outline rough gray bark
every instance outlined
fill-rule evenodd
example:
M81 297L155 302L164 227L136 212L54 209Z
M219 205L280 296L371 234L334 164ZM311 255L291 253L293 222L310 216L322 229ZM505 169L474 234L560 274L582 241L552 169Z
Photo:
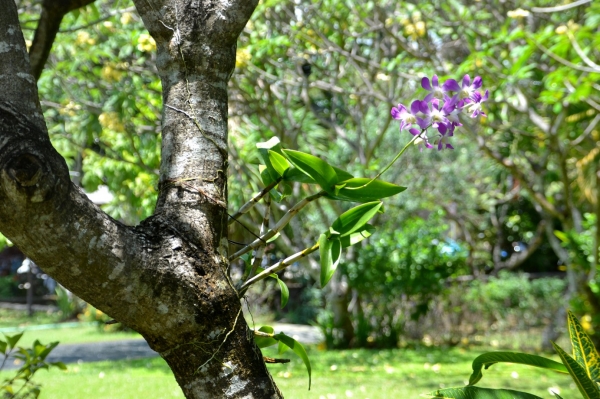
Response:
M158 48L158 65L164 92L163 143L158 204L154 215L135 227L124 226L98 209L70 180L66 163L51 145L40 109L36 88L13 0L0 0L0 101L0 231L61 284L119 321L141 333L151 346L167 361L187 398L280 398L281 394L273 382L241 313L240 298L228 278L226 200L227 136L227 82L234 68L236 39L256 6L256 1L220 0L139 1L136 5Z

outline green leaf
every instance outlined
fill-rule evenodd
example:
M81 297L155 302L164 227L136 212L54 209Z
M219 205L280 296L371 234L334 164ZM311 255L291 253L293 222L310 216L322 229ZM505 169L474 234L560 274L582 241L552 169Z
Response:
M67 366L62 362L50 362L49 364L58 368L62 370L67 370Z
M322 233L319 238L320 265L321 265L320 277L321 287L325 286L329 280L331 276L330 271L333 265L333 261L331 255L331 249L333 245L333 241L329 240L327 234Z
M378 201L374 201L357 206L345 212L334 221L331 228L342 237L350 235L365 225L378 211L382 207L382 202Z
M343 182L354 178L354 176L348 172L341 169L337 167L333 166L332 166L335 171L337 176L338 182Z
M283 344L283 342L279 341L278 348L278 354L281 355L286 352L286 351L290 349L287 345Z
M309 176L304 173L297 168L293 167L295 168L292 168L288 169L284 176L284 181L289 182L296 182L312 184L317 184L317 182Z
M272 152L278 154L283 158L282 152L279 139L276 137L274 137L269 140L265 142L261 142L256 144L259 151L259 155L264 163L267 170L273 181L283 175L283 173L279 173L276 166L271 163L273 158L270 153Z
M582 326L572 312L568 311L568 326L571 343L573 347L573 352L575 360L585 369L588 376L595 382L600 382L600 374L599 355L591 339L585 332Z
M4 341L0 340L0 353L5 354L6 354L7 345L8 345L6 341Z
M555 396L557 399L563 399L560 395L554 392L552 392Z
M558 238L564 243L569 243L570 240L569 239L568 235L561 231L555 230L554 233L554 235Z
M281 306L283 309L286 305L288 301L289 297L289 290L286 284L280 279L275 275L281 291Z
M342 248L345 248L354 245L371 236L375 228L374 226L367 224L362 227L356 231L350 234L340 238Z
M335 170L328 163L313 155L297 151L289 150L282 150L294 166L316 181L321 187L321 188L329 193L333 193L335 184L339 181Z
M469 385L475 385L482 377L482 368L488 369L492 365L499 362L506 363L512 363L528 365L542 368L562 373L568 373L567 369L563 364L540 356L516 352L504 352L491 352L483 354L474 359L472 366L473 372L469 379Z
M12 336L4 334L5 337L7 341L9 350L10 349L13 349L21 338L23 334L23 332L21 332L21 333L13 335Z
M264 185L267 186L276 180L268 170L268 168L264 165L259 165L259 171ZM273 199L275 201L279 203L283 198L283 196L276 189L272 189L269 193Z
M268 156L270 163L279 176L283 176L290 167L291 166L285 157L274 151L268 150Z
M301 358L304 363L308 373L309 377L309 391L311 386L311 368L310 361L306 352L303 346L298 342L292 338L288 336L283 333L275 334L275 338L292 349L293 352Z
M570 374L584 399L600 399L600 390L595 382L591 380L586 371L576 360L569 355L561 348L553 342L551 342Z
M345 183L333 197L334 199L358 202L366 202L378 200L393 196L405 190L407 188L379 180L375 180L370 183L371 179L367 178L353 178L342 182ZM368 182L369 184L365 186Z
M505 389L489 389L470 386L459 388L453 388L441 389L423 396L430 398L464 399L543 399L539 397L528 393Z
M274 338L257 336L255 334L254 338L257 345L260 349L267 347L277 344L278 341ZM274 334L274 329L270 326L263 326L258 329L258 331L270 334Z

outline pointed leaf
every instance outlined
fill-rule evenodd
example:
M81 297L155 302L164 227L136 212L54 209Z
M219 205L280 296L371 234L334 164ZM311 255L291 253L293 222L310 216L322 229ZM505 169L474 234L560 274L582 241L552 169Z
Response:
M570 310L568 313L568 326L571 343L573 347L573 352L575 360L586 370L588 376L595 382L600 382L600 372L599 355L591 339L585 332L582 326Z
M271 156L268 152L273 152L278 153L282 156L281 148L279 139L276 137L274 137L269 140L265 142L261 142L256 144L259 151L259 154L269 174L271 175L272 179L276 179L282 175L278 172L274 166L271 161Z
M528 365L542 368L562 373L568 373L567 368L561 363L539 356L524 353L514 352L491 352L483 354L475 358L472 364L473 372L469 379L469 385L475 385L482 377L482 368L488 369L492 365L499 362L506 363L512 363Z
M528 393L505 389L489 389L470 386L459 388L453 388L441 389L423 396L430 398L464 399L543 399L539 397Z
M339 264L341 257L341 251L342 247L339 239L329 238L332 243L330 250L331 254L331 265L327 275L325 277L325 283L321 287L325 286L334 274ZM323 277L323 272L320 276Z
M62 362L50 362L49 364L53 366L57 367L62 370L67 370L67 366Z
M280 341L279 340L278 349L278 354L281 355L290 349L288 346L284 344Z
M362 227L356 231L350 234L340 238L341 243L343 248L345 248L354 245L371 236L374 231L375 231L375 227L371 225L367 224Z
M354 176L348 172L334 166L332 166L335 171L337 176L338 182L343 182L354 178Z
M552 392L555 396L557 399L563 399L560 395L554 392Z
M336 199L358 202L366 202L378 200L393 196L407 189L401 186L379 180L370 181L372 180L368 178L353 178L342 182L345 184L333 197ZM365 186L368 182L369 184Z
M6 350L8 345L6 341L0 340L0 353L5 354L6 354Z
M277 277L277 281L279 285L281 292L281 308L285 307L288 301L289 297L289 290L286 284L280 279L275 275Z
M588 377L586 370L573 358L569 355L561 348L553 342L552 343L554 348L569 371L569 373L577 386L584 399L600 399L600 390L597 384Z
M291 348L293 352L301 358L304 363L308 373L309 377L309 391L311 386L311 368L310 361L306 352L303 346L298 342L294 339L288 336L283 333L276 334L274 338L282 342L290 348Z
M333 241L329 240L327 234L321 234L319 240L320 263L321 267L320 276L321 287L325 286L331 277L332 273L330 273L333 265L333 261L331 255L331 248L333 245Z
M268 150L268 157L272 166L279 176L283 176L290 167L291 166L285 157L274 151Z
M277 344L278 341L274 338L257 336L255 334L254 338L257 345L260 349ZM270 326L261 326L258 331L264 332L269 334L273 334L274 333L274 329Z
M13 349L16 345L23 335L23 332L21 332L21 333L13 335L8 335L4 334L5 337L7 341L9 350L10 349Z
M383 204L379 201L374 201L357 206L345 212L334 221L332 225L333 230L339 233L341 237L347 236L363 227L378 211Z
M264 185L267 186L276 180L268 170L268 168L264 165L259 165L259 171ZM278 203L282 200L282 196L276 189L272 189L269 193L274 201L278 202Z
M283 150L284 153L293 165L316 181L321 187L321 188L329 193L333 193L334 187L338 180L336 172L328 163L313 155L297 151L289 150Z
M304 173L300 170L296 167L288 169L284 176L284 181L289 182L296 182L312 184L317 184L317 182L309 176Z

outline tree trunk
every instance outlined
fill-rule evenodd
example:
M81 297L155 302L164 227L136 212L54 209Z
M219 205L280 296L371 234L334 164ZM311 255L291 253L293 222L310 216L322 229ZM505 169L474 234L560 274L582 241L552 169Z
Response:
M256 5L257 1L223 0L145 0L135 2L140 14L158 46L157 65L162 82L164 106L159 196L154 215L135 227L126 226L111 218L90 202L82 191L70 181L66 163L51 145L43 119L36 88L13 0L0 0L0 97L0 230L47 273L78 296L143 335L151 347L167 361L187 398L281 398L242 315L239 295L229 280L227 257L227 83L235 64L236 40Z

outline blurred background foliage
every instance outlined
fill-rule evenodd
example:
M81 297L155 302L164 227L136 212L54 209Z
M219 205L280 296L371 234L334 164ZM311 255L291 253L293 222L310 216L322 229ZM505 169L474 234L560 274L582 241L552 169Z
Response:
M284 147L308 151L358 176L374 176L410 138L408 132L400 133L389 112L392 106L424 97L419 78L437 73L441 79L480 75L492 95L485 108L488 116L479 126L466 121L452 141L456 151L408 151L383 178L410 189L388 202L385 214L378 216L378 232L348 255L327 290L318 291L318 262L312 257L280 274L290 287L290 305L280 310L275 282L264 282L248 293L253 312L269 312L286 321L319 323L331 347L365 346L394 347L409 339L451 343L502 330L537 328L546 341L555 337L563 323L562 307L572 304L580 314L600 315L600 289L598 273L599 146L600 98L600 3L591 1L574 7L553 1L446 1L262 0L238 41L236 71L230 82L230 158L229 203L231 214L262 187L255 144L277 135ZM134 225L153 213L160 159L161 87L154 68L155 46L129 0L100 0L65 17L38 87L52 141L68 162L74 181L90 193L106 185L114 197L103 208L115 218ZM287 227L269 249L266 265L311 245L345 205L333 201L313 203ZM39 2L18 1L23 28L31 41L39 13ZM270 205L275 220L311 189L298 183L284 201ZM264 209L261 204L239 221L257 233ZM229 234L232 241L247 242L254 237L235 222Z

